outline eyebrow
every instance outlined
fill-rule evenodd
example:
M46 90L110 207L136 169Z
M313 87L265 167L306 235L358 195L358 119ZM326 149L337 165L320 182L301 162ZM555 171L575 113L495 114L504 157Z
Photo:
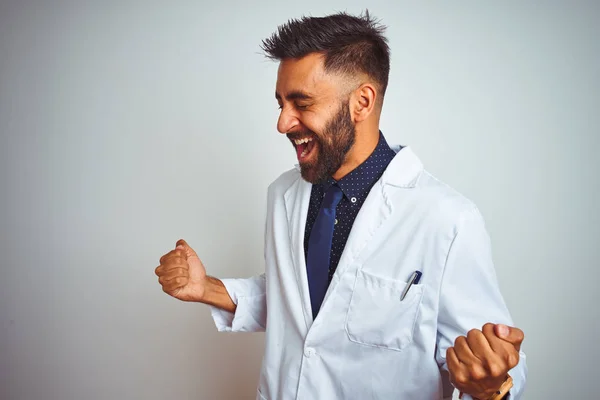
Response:
M297 90L291 92L285 96L288 101L293 100L305 100L312 99L312 96L305 92ZM277 100L281 100L282 98L280 94L276 92L275 96Z

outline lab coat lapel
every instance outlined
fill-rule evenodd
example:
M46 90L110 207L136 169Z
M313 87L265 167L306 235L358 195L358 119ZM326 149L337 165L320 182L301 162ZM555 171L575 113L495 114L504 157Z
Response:
M382 176L374 185L362 206L355 220L328 291L324 301L335 288L340 278L345 272L356 260L380 227L394 213L394 203L392 199L399 190L411 189L416 186L423 170L422 164L410 147L397 147L393 148L397 153Z
M289 229L289 235L291 254L292 259L299 292L302 303L302 309L307 328L312 324L312 316L304 250L304 235L312 185L300 177L299 177L284 194L284 200Z
M380 180L373 187L370 192L357 215L341 256L335 273L329 289L333 291L335 285L350 266L356 259L373 236L377 230L392 213L393 208L384 186Z

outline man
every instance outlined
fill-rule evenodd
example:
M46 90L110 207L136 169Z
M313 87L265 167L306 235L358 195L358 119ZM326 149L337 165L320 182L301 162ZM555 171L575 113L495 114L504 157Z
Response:
M164 291L177 299L208 304L219 331L266 331L266 347L257 395L257 399L441 399L444 370L448 371L451 383L467 398L484 399L519 398L524 390L527 368L520 348L524 332L514 327L497 284L484 222L475 205L429 174L409 147L390 147L378 127L389 73L389 50L383 27L367 14L357 17L342 13L322 18L304 18L288 22L262 44L269 58L280 61L275 94L281 110L277 128L293 143L300 166L285 173L269 186L265 242L265 274L253 278L220 280L209 276L194 250L181 239L175 249L164 255L155 271Z

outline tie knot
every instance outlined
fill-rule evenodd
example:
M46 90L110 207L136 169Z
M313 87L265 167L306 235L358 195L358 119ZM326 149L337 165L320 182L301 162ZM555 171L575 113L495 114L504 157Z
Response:
M342 198L343 194L341 189L338 185L334 184L329 188L325 194L322 204L322 208L331 209L335 209Z

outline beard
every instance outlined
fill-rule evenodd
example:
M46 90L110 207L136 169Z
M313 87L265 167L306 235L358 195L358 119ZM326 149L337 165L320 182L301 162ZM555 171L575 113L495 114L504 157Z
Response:
M341 103L341 106L337 113L328 121L322 133L318 133L308 130L303 133L310 133L317 142L318 146L318 152L314 160L300 163L301 175L305 180L313 184L325 183L342 165L345 160L347 154L354 144L356 137L356 129L352 121L349 109L349 103L346 101ZM288 135L291 139L293 134Z

